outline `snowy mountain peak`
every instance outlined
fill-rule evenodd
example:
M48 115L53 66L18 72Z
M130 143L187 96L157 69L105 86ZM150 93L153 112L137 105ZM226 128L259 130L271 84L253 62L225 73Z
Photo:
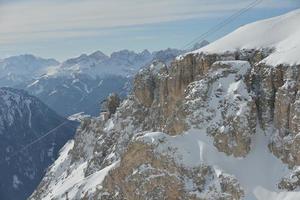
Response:
M89 57L92 57L99 60L105 60L109 58L109 57L102 52L101 51L97 51L89 55Z
M141 54L142 55L151 55L151 53L146 49L142 51Z
M280 16L256 22L243 26L239 28L233 32L222 38L208 45L191 53L223 53L227 51L234 51L246 49L269 49L273 50L273 53L269 55L266 59L261 62L274 66L281 64L300 64L300 28L299 24L300 20L300 9L296 10Z
M191 50L194 51L192 50L196 50L208 45L210 43L206 40L204 40L199 43L194 44Z
M138 54L133 51L127 50L128 49L124 49L116 52L113 52L110 57L113 59L131 59L137 56Z
M4 62L2 61L11 62L26 62L30 63L38 61L43 62L43 61L46 62L50 62L53 64L51 65L56 65L60 63L56 60L51 58L49 59L47 59L35 56L36 55L28 54L23 54L21 55L8 57L4 59L0 60L0 61Z

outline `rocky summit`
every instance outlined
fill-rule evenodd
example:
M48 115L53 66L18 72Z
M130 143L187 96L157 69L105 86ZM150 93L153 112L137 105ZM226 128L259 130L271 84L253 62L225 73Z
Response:
M244 200L300 199L300 179L299 171L300 159L300 81L300 62L294 62L294 56L278 58L280 53L276 41L287 41L277 35L274 41L267 43L273 45L241 44L237 36L267 26L273 27L281 23L293 22L300 17L299 10L283 16L245 26L220 40L196 51L179 56L169 66L158 61L143 69L135 76L132 94L120 103L118 97L113 93L107 100L110 109L104 110L97 118L85 118L78 129L74 140L69 141L60 152L60 156L48 170L40 185L31 196L29 200L66 199L102 199L106 200L139 199L151 199ZM213 48L220 49L218 44L228 46L228 51L215 51ZM256 41L264 41L265 33L256 35ZM238 41L235 47L234 38ZM280 34L283 38L287 34ZM271 60L276 57L276 62ZM264 30L275 30L266 28Z

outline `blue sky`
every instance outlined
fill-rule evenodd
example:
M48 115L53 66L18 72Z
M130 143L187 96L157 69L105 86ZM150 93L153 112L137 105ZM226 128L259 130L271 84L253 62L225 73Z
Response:
M140 51L147 48L152 51L169 47L176 48L181 48L198 36L205 32L240 9L245 7L255 0L135 0L19 0L0 0L0 58L19 54L30 53L44 57L52 57L60 60L99 50L107 54L122 49ZM240 26L250 22L282 14L300 7L300 0L265 0L260 4L241 16L218 32L209 36L207 40L212 41L230 32Z

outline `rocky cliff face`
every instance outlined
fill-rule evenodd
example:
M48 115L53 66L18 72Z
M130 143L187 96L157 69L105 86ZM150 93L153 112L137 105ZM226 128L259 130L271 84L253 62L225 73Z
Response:
M270 156L274 155L291 167L299 165L299 154L297 148L299 129L299 66L269 66L259 63L263 58L267 56L269 51L258 51L255 50L221 54L191 54L174 61L169 67L157 61L147 68L139 72L135 78L133 95L128 97L110 117L103 112L98 118L84 120L75 137L73 147L66 148L61 154L62 159L57 161L49 170L45 178L30 199L58 199L67 197L71 199L208 199L248 199L254 196L248 190L253 188L241 184L239 178L234 174L227 174L231 170L219 169L210 162L198 155L199 148L206 148L200 145L196 148L186 147L193 144L194 140L205 135L219 154L231 156L231 159L251 159L252 153L257 148L253 140L257 137L267 137L269 142L262 146ZM277 187L284 189L291 190L298 188L296 180L291 187L288 180L282 172L278 176L278 182L270 183L275 191ZM281 171L287 168L281 163ZM75 183L70 181L77 175Z
M278 80L278 81L272 84L270 90L273 94L271 98L274 101L270 108L271 112L271 116L274 123L274 134L272 138L272 141L269 146L271 151L284 162L289 164L291 166L300 165L300 159L299 155L300 151L299 146L299 119L300 115L299 110L299 81L299 74L300 76L299 66L295 66L289 67L285 66L281 66L275 71L270 73L273 79Z

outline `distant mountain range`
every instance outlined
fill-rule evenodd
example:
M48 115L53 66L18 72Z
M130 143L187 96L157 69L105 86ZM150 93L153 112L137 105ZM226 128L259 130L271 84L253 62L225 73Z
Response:
M0 80L0 86L7 86L25 90L31 94L39 98L58 113L63 116L68 116L76 113L83 112L90 115L97 116L99 112L101 101L112 92L116 92L122 97L126 96L131 90L132 78L140 69L151 64L155 60L169 64L177 56L187 51L169 48L164 50L152 52L145 50L139 53L127 50L123 50L115 52L108 56L100 51L97 51L89 55L83 54L78 57L69 59L61 63L53 59L45 59L36 57L32 55L25 55L10 57L0 61L0 74L3 74ZM207 40L195 45L194 48L208 44Z
M57 114L47 106L35 97L28 95L26 92L9 88L0 88L0 175L0 200L19 200L27 198L39 182L44 174L46 169L57 157L58 151L69 139L73 137L77 123L70 122ZM36 139L49 132L51 130L51 134L36 144L26 146ZM54 129L56 127L65 122L67 123L58 128Z

